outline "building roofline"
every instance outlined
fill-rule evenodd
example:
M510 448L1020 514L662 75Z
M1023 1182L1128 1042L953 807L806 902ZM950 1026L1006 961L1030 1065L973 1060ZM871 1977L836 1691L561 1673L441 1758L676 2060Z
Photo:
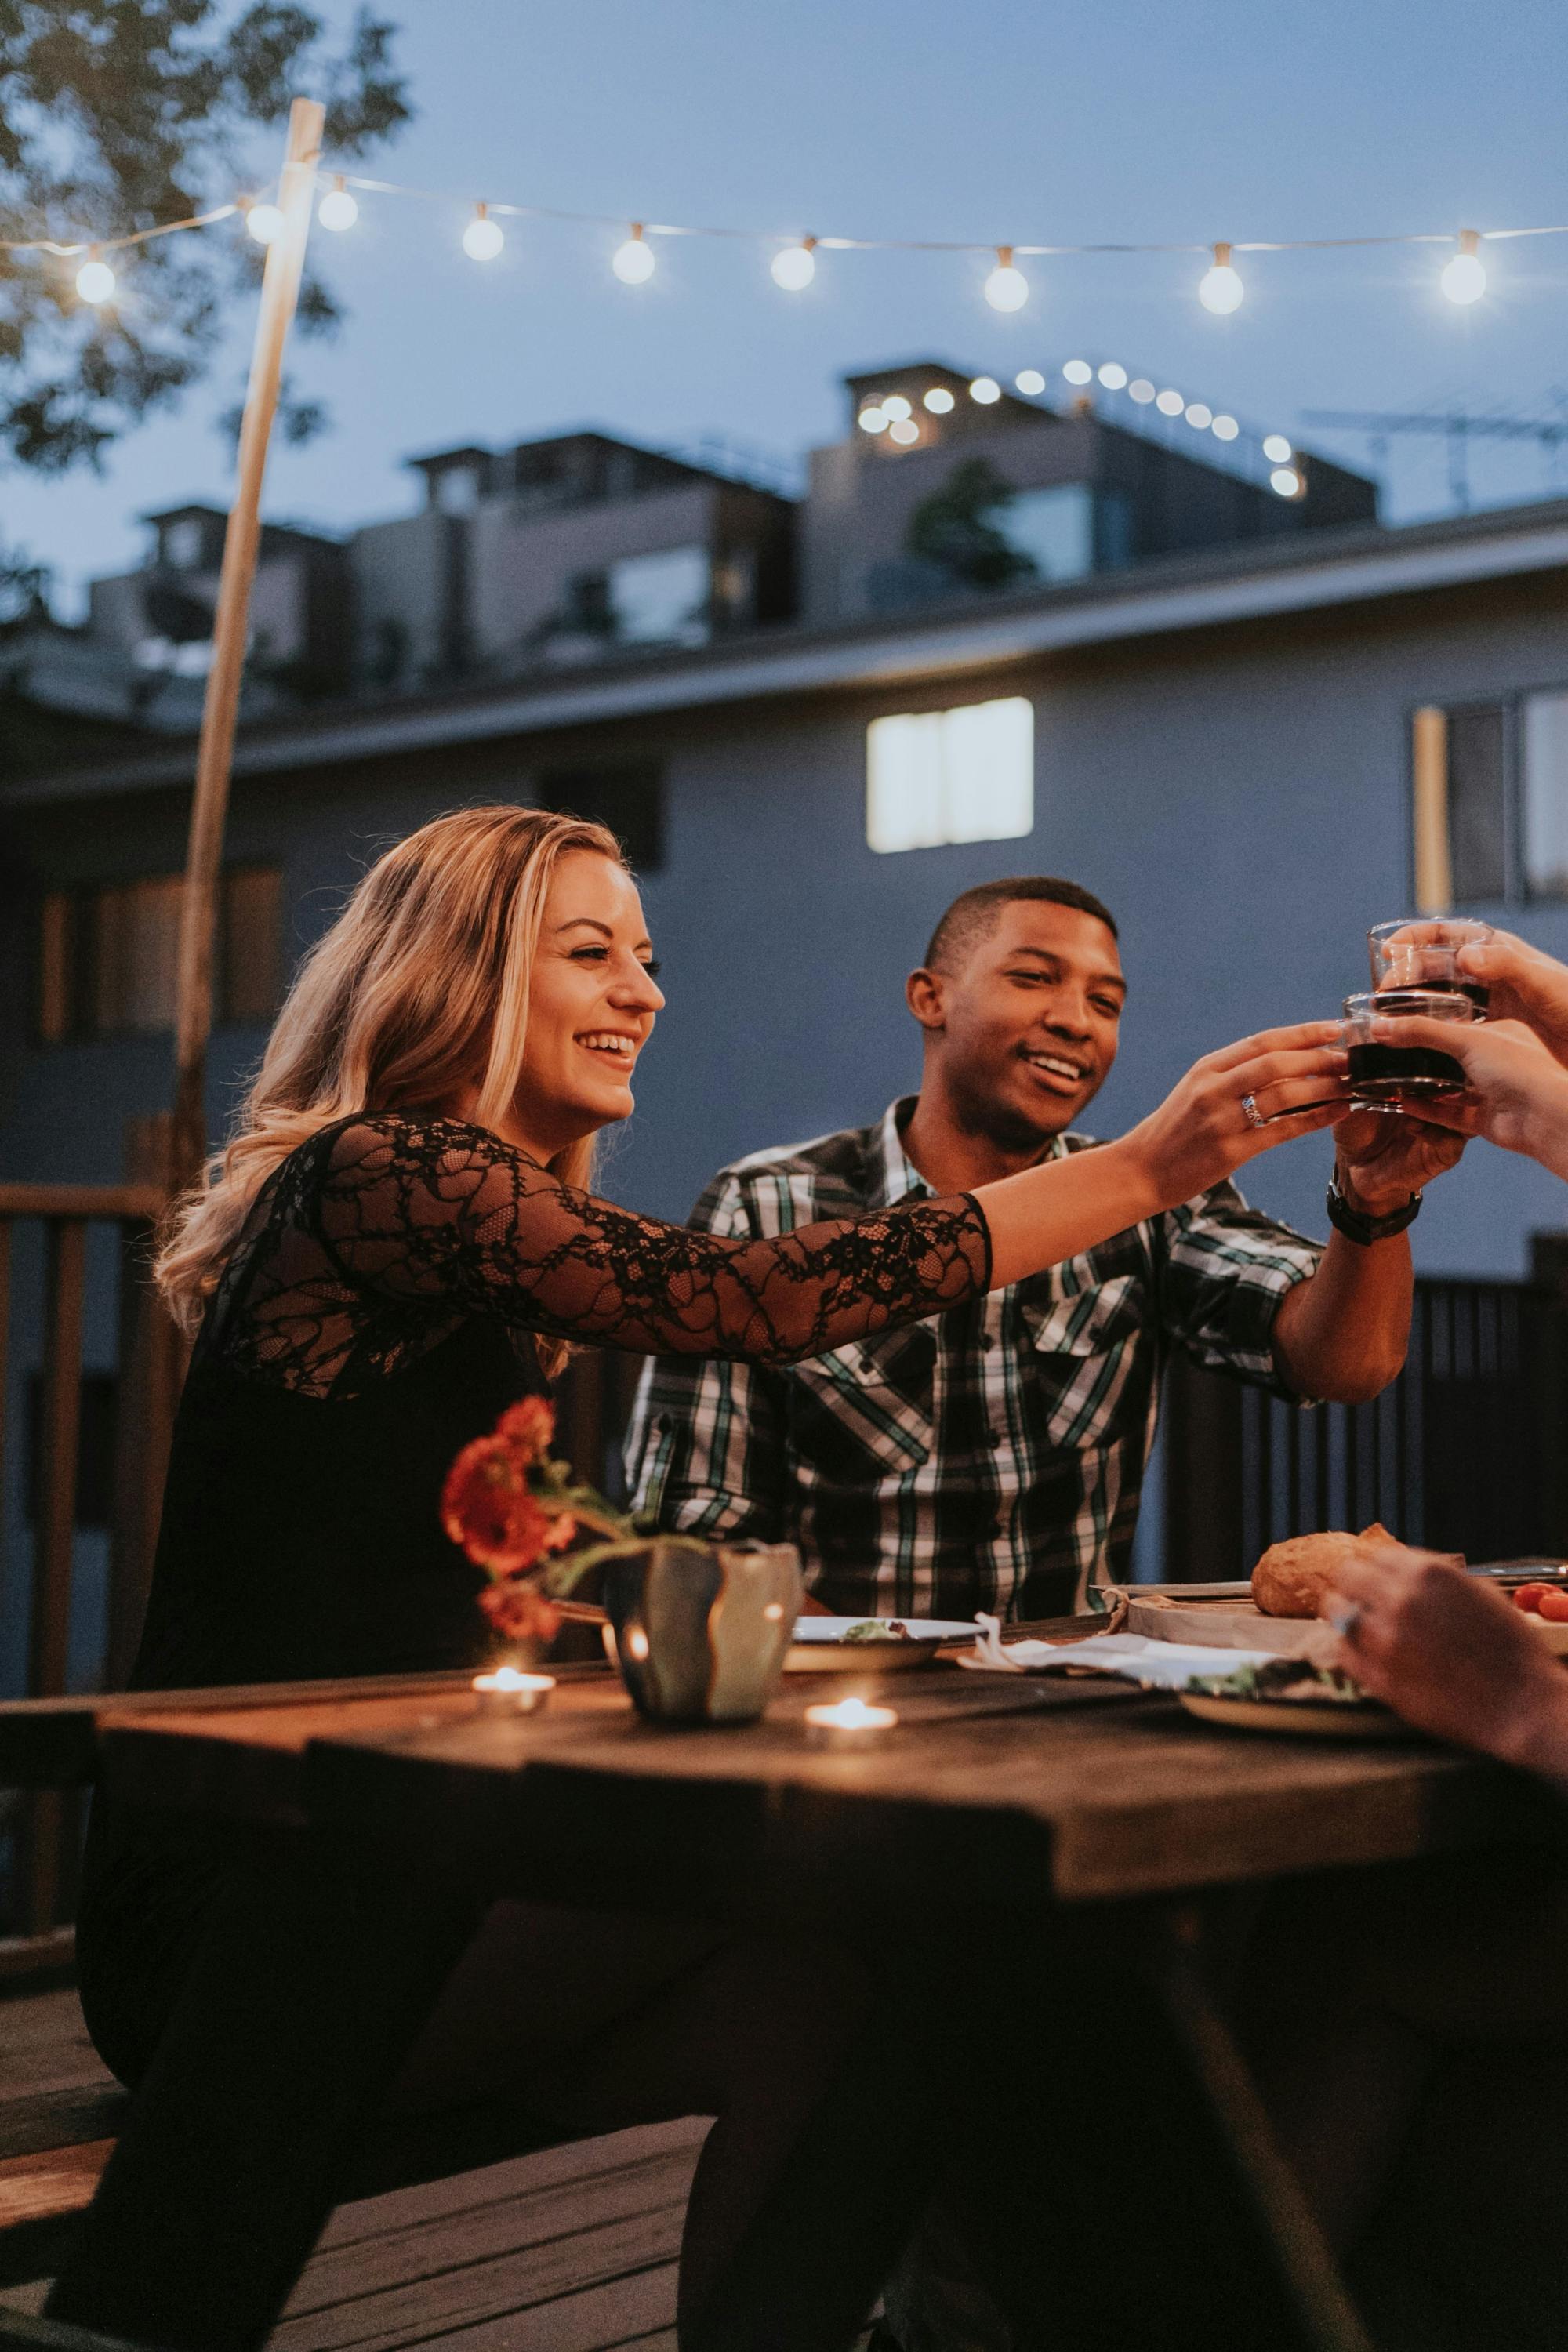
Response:
M487 682L422 697L322 706L244 729L235 747L234 773L247 776L824 690L874 689L998 668L1056 653L1234 625L1568 568L1568 499L1389 530L1374 524L1314 531L1154 562L1052 590L815 630L792 627L750 635L698 650L637 656L566 673ZM184 784L194 772L195 741L94 767L49 772L0 786L0 807L75 800Z

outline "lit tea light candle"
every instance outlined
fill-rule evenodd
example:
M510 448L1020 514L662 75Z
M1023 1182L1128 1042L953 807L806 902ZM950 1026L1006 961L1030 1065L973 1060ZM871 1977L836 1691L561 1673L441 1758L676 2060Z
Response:
M477 1675L472 1684L480 1714L528 1715L543 1706L555 1685L554 1677L523 1672L506 1665L492 1673Z
M898 1725L898 1713L890 1707L869 1705L856 1696L834 1704L810 1706L805 1711L806 1738L808 1746L841 1749L874 1747L882 1735Z

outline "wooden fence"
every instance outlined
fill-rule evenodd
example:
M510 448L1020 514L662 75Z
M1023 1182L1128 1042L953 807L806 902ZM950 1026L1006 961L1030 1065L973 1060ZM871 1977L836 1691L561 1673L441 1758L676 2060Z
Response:
M104 1650L92 1663L111 1688L130 1672L150 1574L181 1352L173 1328L156 1305L146 1276L149 1241L165 1195L154 1185L114 1187L0 1185L0 1496L19 1499L21 1508L0 1509L0 1601L11 1624L26 1623L26 1693L45 1697L65 1692L70 1674L73 1570L85 1471L102 1475L109 1558ZM0 1977L27 1971L69 1958L80 1809L68 1795L44 1792L13 1801L7 1818L7 1933L0 1936ZM106 1388L110 1412L91 1415L96 1463L83 1459L84 1403L102 1374L84 1374L89 1238L101 1226L114 1264L113 1365ZM42 1246L42 1314L34 1336L35 1362L16 1361L14 1276Z

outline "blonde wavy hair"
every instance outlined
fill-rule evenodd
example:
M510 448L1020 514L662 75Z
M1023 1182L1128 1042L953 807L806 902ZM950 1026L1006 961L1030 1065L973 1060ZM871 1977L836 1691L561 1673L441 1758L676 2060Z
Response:
M325 1125L361 1110L431 1109L477 1084L476 1123L496 1127L513 1101L527 1032L531 975L550 885L562 856L584 849L626 865L616 838L600 824L538 809L498 805L466 808L436 818L385 852L364 874L336 920L301 961L228 1143L208 1161L200 1185L173 1205L162 1234L153 1278L182 1331L194 1333L265 1181L290 1153ZM550 1160L561 1181L585 1188L592 1180L595 1139L589 1136ZM570 1352L563 1343L540 1340L541 1362L553 1375Z

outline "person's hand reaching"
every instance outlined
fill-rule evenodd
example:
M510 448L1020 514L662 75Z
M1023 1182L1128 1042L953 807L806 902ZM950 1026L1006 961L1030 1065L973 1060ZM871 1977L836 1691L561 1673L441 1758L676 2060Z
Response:
M1534 1032L1560 1064L1568 1068L1568 967L1509 932L1498 931L1489 942L1466 945L1459 951L1456 962L1463 975L1484 983L1489 991L1489 1014L1494 1021L1521 1021Z
M1363 1551L1339 1570L1319 1609L1341 1634L1335 1664L1421 1730L1568 1783L1568 1675L1541 1638L1504 1597L1446 1558L1392 1543Z
M1458 1062L1465 1071L1465 1093L1431 1098L1423 1103L1423 1122L1444 1128L1461 1138L1480 1137L1502 1148L1534 1159L1568 1178L1568 1073L1534 1030L1513 1019L1461 1024L1405 1016L1373 1023L1373 1034L1380 1042L1431 1048Z

